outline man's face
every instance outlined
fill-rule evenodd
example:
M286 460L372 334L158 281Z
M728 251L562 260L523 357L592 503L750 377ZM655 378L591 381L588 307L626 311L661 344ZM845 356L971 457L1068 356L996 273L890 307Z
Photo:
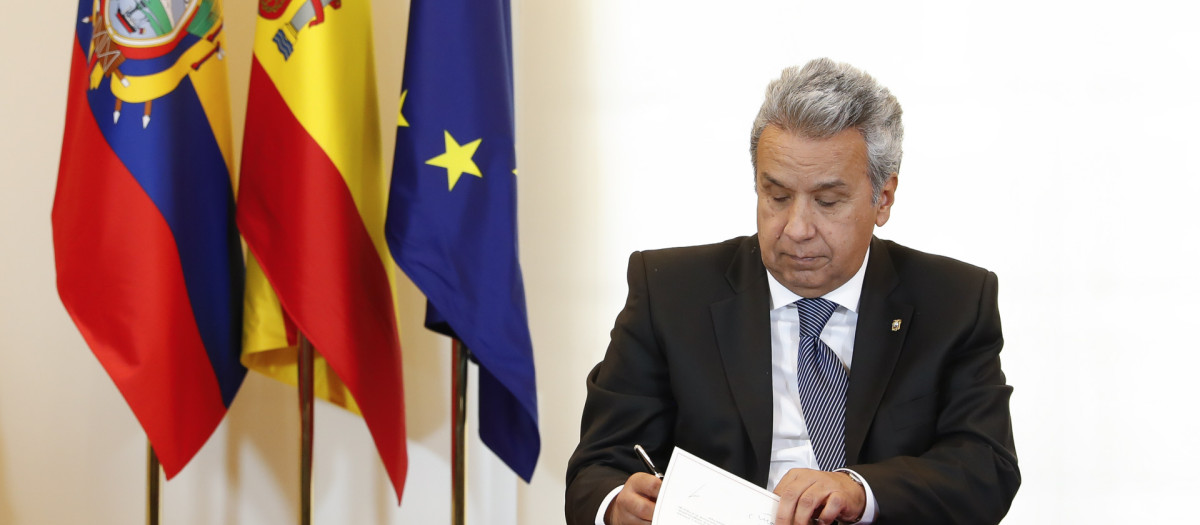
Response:
M761 134L757 151L757 223L763 263L774 278L794 293L809 298L822 296L848 281L858 270L863 262L875 226L883 226L888 220L898 177L893 173L885 183L877 202L872 203L872 187L869 179L866 144L859 131L850 128L826 139L808 139L770 124Z

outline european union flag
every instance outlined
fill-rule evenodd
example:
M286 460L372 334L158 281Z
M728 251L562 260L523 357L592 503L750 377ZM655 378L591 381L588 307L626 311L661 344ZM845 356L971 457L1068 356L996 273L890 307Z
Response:
M428 298L426 327L465 342L479 364L480 438L523 479L530 480L540 449L533 359L517 245L513 94L509 2L505 0L412 0L412 5L386 229L387 242L397 263Z

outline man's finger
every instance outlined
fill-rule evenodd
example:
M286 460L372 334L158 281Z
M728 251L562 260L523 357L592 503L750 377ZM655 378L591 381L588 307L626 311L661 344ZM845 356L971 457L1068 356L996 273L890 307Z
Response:
M634 473L627 481L627 486L630 486L637 493L644 496L652 501L656 501L661 487L662 481L655 476L645 473Z
M820 495L814 492L811 485L797 501L795 508L795 512L792 523L799 525L811 525L813 520L817 518L824 502Z
M814 516L818 523L825 525L831 524L840 519L846 508L846 503L845 498L839 493L835 492L830 494L825 498L824 505Z
M812 502L803 503L801 500L804 494L811 486L814 480L812 476L813 471L808 469L793 469L787 472L773 491L781 497L776 517L776 525L787 525L798 524L811 525L810 521L812 516Z
M643 473L636 473L627 479L626 483L611 503L606 521L611 525L641 524L650 522L654 512L655 504L662 482L654 476Z
M654 503L644 498L639 497L628 501L617 510L622 513L624 519L620 523L635 523L644 522L649 523L653 515L654 507Z

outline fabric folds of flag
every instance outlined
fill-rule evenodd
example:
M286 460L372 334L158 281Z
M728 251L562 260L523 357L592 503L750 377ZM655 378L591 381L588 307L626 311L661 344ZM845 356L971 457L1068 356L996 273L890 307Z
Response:
M527 482L531 477L540 451L534 367L517 243L513 94L509 2L505 0L412 0L392 182L387 219L387 242L398 264L428 298L426 326L464 341L479 364L479 425L481 440Z
M79 0L72 56L65 131L52 218L59 295L69 315L139 420L169 479L179 472L199 450L223 418L246 373L239 361L243 274L241 247L235 226L231 174L232 153L221 3L217 0L202 0L185 3L150 0L127 4L110 0Z
M394 272L384 236L386 185L382 168L369 1L365 0L283 0L259 2L236 219L249 249L243 362L255 370L295 385L296 331L307 337L324 360L317 364L315 383L318 395L362 414L399 500L403 492L407 463L400 345L392 291Z

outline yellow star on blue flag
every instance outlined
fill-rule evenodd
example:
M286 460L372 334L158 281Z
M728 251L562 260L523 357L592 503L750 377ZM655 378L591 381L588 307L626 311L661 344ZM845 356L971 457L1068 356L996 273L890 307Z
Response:
M464 172L482 178L482 174L477 165L472 159L483 139L478 139L461 146L453 137L449 131L445 131L444 139L445 143L445 152L427 161L427 164L447 169L449 188L451 192Z

